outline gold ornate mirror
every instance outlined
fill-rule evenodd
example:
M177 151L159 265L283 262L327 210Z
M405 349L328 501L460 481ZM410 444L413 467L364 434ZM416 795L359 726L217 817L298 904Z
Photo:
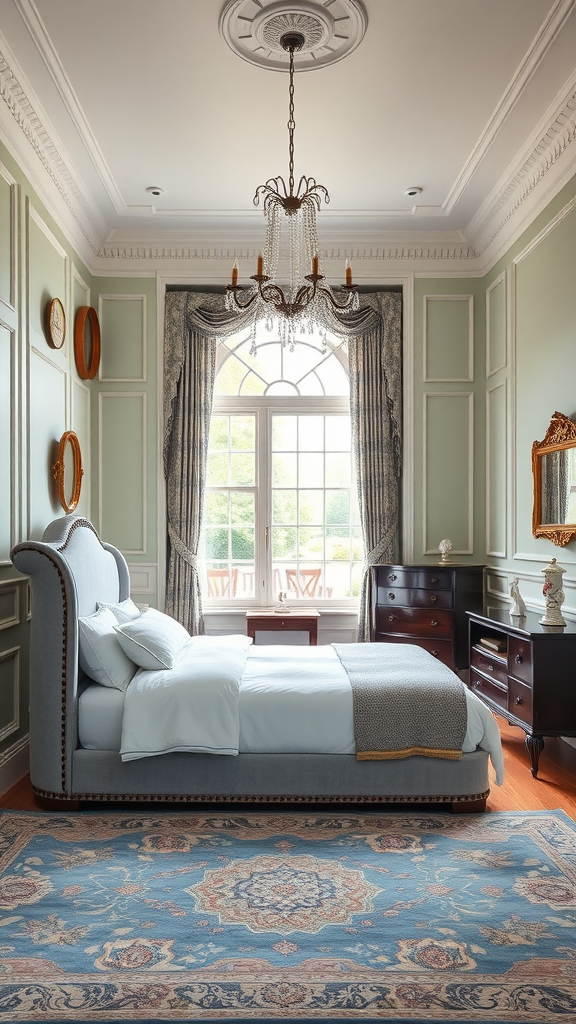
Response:
M535 441L532 448L532 461L534 488L534 499L532 528L533 536L547 538L559 546L565 546L576 534L576 424L562 413L554 412L547 433L541 442Z
M59 501L67 515L77 508L80 495L83 472L79 439L73 431L66 431L62 436L58 445L57 458L52 468L52 475L57 484Z

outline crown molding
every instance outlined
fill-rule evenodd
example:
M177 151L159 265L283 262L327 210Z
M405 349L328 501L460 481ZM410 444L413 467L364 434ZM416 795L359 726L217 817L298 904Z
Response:
M34 188L69 240L88 263L93 256L106 232L104 221L88 194L65 152L38 101L32 98L32 91L4 39L0 36L0 98L3 102L0 111L0 124L5 134L4 140Z
M497 261L528 226L551 199L576 172L576 80L570 83L568 95L564 95L558 107L533 137L530 148L520 156L515 166L510 167L468 226L466 233L474 242L474 247L487 271Z

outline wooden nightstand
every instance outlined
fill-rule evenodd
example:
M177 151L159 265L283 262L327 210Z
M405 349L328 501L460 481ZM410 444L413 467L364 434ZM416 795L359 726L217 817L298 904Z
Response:
M317 645L317 630L320 613L315 610L307 609L305 610L280 614L273 611L260 610L246 611L247 629L247 635L256 642L255 635L257 631L292 631L309 632L309 645Z

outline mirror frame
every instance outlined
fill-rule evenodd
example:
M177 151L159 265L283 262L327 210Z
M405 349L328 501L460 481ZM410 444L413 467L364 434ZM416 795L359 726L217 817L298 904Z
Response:
M532 448L533 492L534 502L533 506L532 531L534 537L543 537L548 539L558 546L565 546L576 534L576 524L542 524L541 520L542 478L541 459L544 455L576 447L576 424L570 419L556 410L552 417L546 434L543 440L534 442Z
M62 436L58 444L57 458L52 468L52 474L57 485L59 501L67 515L76 509L80 497L82 478L83 474L80 443L76 434L72 431L66 431ZM69 443L71 447L73 458L73 479L72 496L68 502L64 489L65 461L66 447Z
M96 309L90 306L81 306L77 311L74 329L74 353L77 371L82 380L91 380L95 378L99 368L101 353L101 335L100 326ZM87 319L91 329L91 356L89 365L86 361L85 330Z

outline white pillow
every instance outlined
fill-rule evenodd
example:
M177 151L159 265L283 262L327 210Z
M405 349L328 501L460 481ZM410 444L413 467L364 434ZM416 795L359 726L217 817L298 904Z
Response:
M108 608L101 608L94 615L78 618L79 638L80 664L86 675L102 685L125 691L136 671L136 666L122 650L115 632L117 621L112 611Z
M110 609L114 615L117 623L123 623L139 617L141 613L140 609L136 605L130 597L121 602L115 604L99 602L97 604L98 610L105 608Z
M118 640L124 652L131 660L144 669L154 670L167 668L171 669L184 645L190 640L190 636L184 627L174 619L154 609L148 609L136 619L126 623L116 625L115 629Z

